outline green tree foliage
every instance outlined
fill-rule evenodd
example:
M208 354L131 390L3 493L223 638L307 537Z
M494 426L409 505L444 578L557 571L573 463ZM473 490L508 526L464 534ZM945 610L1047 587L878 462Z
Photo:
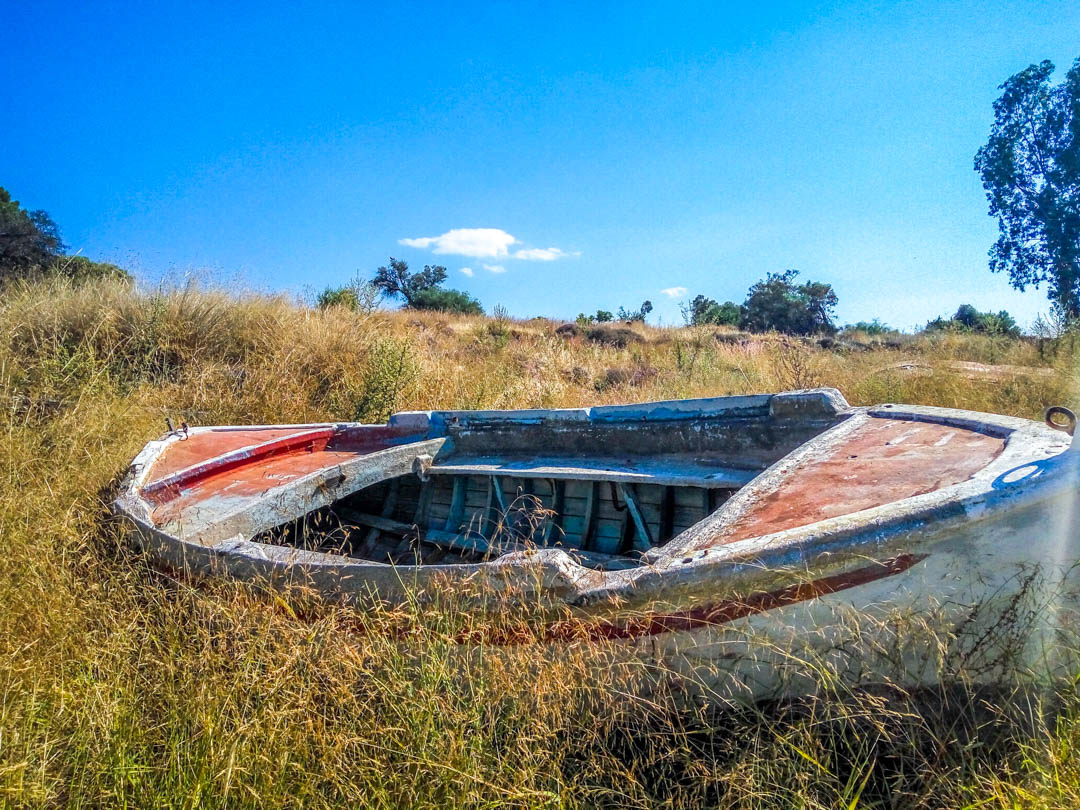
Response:
M629 310L621 306L618 311L618 319L624 321L635 321L644 322L647 316L653 309L653 305L650 300L645 300L638 310Z
M388 266L379 267L372 283L386 298L395 298L400 296L408 307L413 307L415 298L420 291L437 287L448 278L445 266L434 266L426 265L422 271L414 273L410 272L407 262L390 257Z
M45 211L28 211L22 208L18 201L12 200L9 192L0 186L0 279L7 279L26 275L34 270L51 266L64 248L57 225Z
M432 310L469 315L482 315L484 311L478 300L459 290L430 287L415 292L410 306L415 309Z
M594 315L588 315L580 312L575 320L577 324L584 326L595 323L606 323L611 322L615 319L615 315L611 312L606 310L598 309Z
M483 314L483 309L476 299L461 291L444 289L440 285L447 279L447 269L443 266L425 266L421 272L410 272L407 262L391 257L387 266L379 267L372 282L373 287L387 298L403 298L407 308L443 311L464 314Z
M774 331L796 335L804 335L836 332L830 318L838 299L831 285L812 281L799 285L794 283L799 271L790 269L780 273L771 273L750 288L742 309L743 313L740 325L743 329L757 332Z
M999 87L1004 92L994 104L995 120L987 143L975 154L975 169L980 173L989 203L989 214L998 218L999 237L989 253L991 271L1008 273L1011 285L1020 290L1046 282L1049 296L1072 320L1080 316L1080 57L1057 87L1049 83L1055 66L1048 60L1017 73Z
M980 312L969 303L960 306L951 318L938 318L928 323L924 331L941 331L970 332L1011 337L1019 337L1021 331L1015 320L1007 311L991 312Z
M691 302L688 313L684 312L692 325L703 325L708 324L717 325L738 326L743 314L740 306L730 301L721 304L714 300L698 294Z

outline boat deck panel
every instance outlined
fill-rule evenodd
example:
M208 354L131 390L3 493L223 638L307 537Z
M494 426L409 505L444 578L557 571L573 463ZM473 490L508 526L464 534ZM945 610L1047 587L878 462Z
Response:
M182 518L184 511L218 496L233 498L256 497L299 478L355 459L365 453L349 451L324 450L309 451L301 450L264 459L254 464L231 468L218 474L211 474L193 481L190 485L178 488L156 501L152 514L154 522L159 525Z
M341 427L326 425L304 426L237 428L214 428L193 433L186 438L171 443L152 466L143 484L144 488L152 488L154 484L189 469L210 465L216 460L248 449L253 450L252 461L256 460L258 448L273 444L287 444L290 438L304 439L325 432L326 438L320 443L330 450L358 454L375 452L395 444L422 438L414 428L364 425Z
M1005 443L1003 439L960 428L934 423L884 418L871 418L825 456L807 459L789 470L777 488L760 496L746 511L727 526L720 538L711 538L703 547L779 532L931 492L969 479L1001 453Z
M307 428L293 427L278 428L212 429L194 433L187 438L171 443L154 463L147 478L147 483L158 481L183 470L227 453L277 440L303 432Z

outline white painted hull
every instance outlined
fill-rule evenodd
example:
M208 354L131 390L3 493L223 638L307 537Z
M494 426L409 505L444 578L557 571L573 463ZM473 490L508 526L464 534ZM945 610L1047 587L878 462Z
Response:
M635 664L728 697L754 699L815 690L823 677L913 685L935 682L954 667L976 680L1000 679L1006 670L1048 679L1073 665L1073 648L1064 642L1073 630L1078 596L1072 571L1080 553L1076 516L1080 458L1064 434L1025 420L928 408L851 409L835 391L566 412L404 414L384 426L297 426L299 434L367 436L368 430L408 437L360 454L337 453L330 467L299 458L309 472L280 481L267 471L265 490L242 496L262 444L154 479L155 465L189 437L175 435L149 445L137 461L115 508L133 522L139 542L157 562L188 573L309 586L329 598L404 600L417 593L440 593L545 605L530 635L551 654L588 645L593 654ZM796 430L807 412L824 430L756 475L715 513L643 555L633 567L607 570L586 567L569 550L553 547L510 553L491 561L442 565L393 565L255 541L259 532L411 470L508 475L489 460L438 459L474 424L512 440L518 425L537 431L633 431L638 424L671 424L675 440L694 443L686 420L760 424L765 432ZM847 486L849 509L803 522L784 511L787 496L814 510ZM601 469L612 480L662 480L665 486L687 480L689 465L653 472ZM870 498L841 475L848 452L863 456L862 475L885 475ZM922 489L905 459L950 479ZM816 492L800 475L838 481ZM492 650L513 641L495 636L477 640ZM568 467L545 461L543 476L561 475ZM723 483L740 475L727 470L702 478ZM890 475L899 475L899 499L889 501ZM195 504L186 511L171 507L169 497ZM643 516L635 513L639 534L651 532ZM972 466L966 447L985 456Z

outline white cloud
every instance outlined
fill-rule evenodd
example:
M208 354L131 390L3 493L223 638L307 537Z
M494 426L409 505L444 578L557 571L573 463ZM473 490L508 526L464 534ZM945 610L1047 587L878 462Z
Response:
M567 252L555 247L545 249L541 248L536 248L520 249L514 252L513 257L519 259L527 260L552 261L563 258L580 256L580 252Z
M473 269L469 267L464 267L459 270L462 274L468 277L473 277L474 273Z
M522 242L502 229L492 228L460 228L450 230L440 236L398 239L399 244L420 249L429 249L436 254L447 254L490 259L505 257L523 260L548 261L580 256L580 252L568 252L556 247L542 248L519 248L511 253L510 248Z
M461 228L448 231L440 236L400 239L398 244L424 249L431 248L435 254L450 254L467 256L477 258L494 258L508 255L508 248L519 240L501 229L489 228Z
M484 264L483 267L487 270L495 274L504 273L507 269L502 265L494 265Z
M680 297L686 294L687 288L680 286L676 286L668 288L662 289L661 293L673 299Z

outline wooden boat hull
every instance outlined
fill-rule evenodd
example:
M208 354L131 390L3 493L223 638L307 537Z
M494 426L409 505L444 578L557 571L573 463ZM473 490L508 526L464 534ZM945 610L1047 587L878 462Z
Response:
M397 414L384 426L323 425L258 429L207 429L152 442L137 459L115 509L133 521L139 541L158 562L193 573L308 585L329 598L400 600L416 594L482 592L544 605L525 641L559 645L591 644L733 695L753 698L807 689L819 662L850 675L912 683L929 681L962 662L967 672L994 679L1008 666L1057 672L1067 656L1059 634L1071 623L1077 599L1071 576L1080 539L1073 517L1080 463L1067 435L1027 420L940 409L894 406L854 409L829 389L759 398L743 397L568 411ZM302 518L335 513L353 514L366 537L343 554L287 545ZM476 526L505 532L505 489L516 480L547 516L527 547L496 548ZM405 531L401 509L419 516L411 548L436 549L441 565L373 559L384 536ZM677 525L679 504L701 498L701 518L683 529ZM602 514L622 505L621 523L605 535ZM413 504L404 483L390 493L387 482L420 480ZM584 482L600 496L570 507ZM489 503L468 500L486 476ZM523 642L496 635L478 640L495 647ZM432 505L440 486L445 480L445 514ZM920 623L924 641L899 629ZM255 445L243 430L265 431ZM503 456L477 452L494 444Z

